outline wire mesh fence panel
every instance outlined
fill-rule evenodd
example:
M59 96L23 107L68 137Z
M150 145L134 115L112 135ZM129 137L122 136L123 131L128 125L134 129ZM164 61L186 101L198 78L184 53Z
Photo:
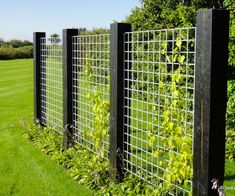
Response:
M98 154L107 159L108 159L109 149L109 118L110 114L109 110L110 100L109 102L110 76L110 39L108 34L101 34L99 35L82 35L73 37L73 126L75 129L75 141L84 147Z
M194 90L195 43L195 28L183 28L179 29L168 29L148 31L130 32L124 34L125 52L125 59L124 80L126 84L124 101L127 112L124 128L125 132L123 138L127 138L124 159L124 166L126 171L131 173L165 191L173 195L188 195L192 189L192 158L193 124Z
M55 38L50 38L49 42L46 38L41 38L40 42L41 48L41 94L42 106L41 104L42 110L42 123L48 127L52 128L56 131L62 133L63 125L63 70L62 49L62 45L57 43L59 39Z

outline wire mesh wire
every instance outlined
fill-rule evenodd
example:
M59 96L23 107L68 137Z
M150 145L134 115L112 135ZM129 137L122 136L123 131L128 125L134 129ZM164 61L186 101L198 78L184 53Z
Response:
M98 154L107 159L108 159L109 149L109 99L110 95L109 91L110 65L110 39L108 34L102 34L98 35L82 35L73 37L73 109L73 126L75 129L75 141L82 146Z
M41 51L41 97L42 103L41 107L42 113L42 123L48 127L52 128L56 131L62 133L63 125L63 70L62 49L62 45L58 43L58 38L51 38L48 41L45 37L40 39Z
M169 190L168 194L177 195L187 195L192 189L192 152L194 91L195 42L195 28L182 28L178 29L168 29L148 31L129 32L124 34L125 52L125 64L124 75L126 87L124 100L126 113L124 123L124 138L127 138L124 149L125 153L124 160L125 170L152 184L159 188L163 187Z

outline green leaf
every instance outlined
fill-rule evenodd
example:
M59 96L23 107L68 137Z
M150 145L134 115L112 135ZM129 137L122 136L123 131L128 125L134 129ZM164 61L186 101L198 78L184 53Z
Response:
M178 91L174 91L172 95L174 97L179 97L179 91L177 90Z
M182 41L178 39L176 41L176 45L179 49L181 47L182 43Z
M185 56L183 55L179 55L178 58L178 62L182 64L183 64L185 60Z
M165 57L167 58L167 60L169 63L172 62L172 57L170 56Z
M173 58L173 62L176 62L177 60L178 54L175 54Z

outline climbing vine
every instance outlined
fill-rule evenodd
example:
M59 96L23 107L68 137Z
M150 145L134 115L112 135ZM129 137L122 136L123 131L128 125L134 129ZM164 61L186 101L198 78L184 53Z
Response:
M190 188L189 180L191 180L193 172L192 161L192 128L186 123L189 118L185 113L192 105L187 105L185 100L191 96L185 87L187 78L186 77L186 69L190 69L186 63L186 58L184 54L181 54L182 47L184 47L180 37L176 39L175 47L171 56L166 54L167 48L167 44L162 42L162 49L161 51L162 55L166 55L167 63L163 64L160 65L159 71L161 75L159 79L159 94L163 95L167 94L171 96L166 96L160 100L164 106L160 112L162 117L160 124L160 129L152 124L157 124L158 118L153 119L153 122L149 122L148 135L148 144L150 148L153 147L152 153L155 158L159 159L159 166L166 168L162 176L166 181L164 184L164 188L168 190L174 189L176 185L180 185L186 188ZM167 64L168 63L174 63L179 65L170 76L167 73ZM153 105L153 113L158 113L157 109ZM164 149L159 147L159 145L164 146Z
M92 61L90 60L86 60L85 62L84 71L87 82L85 85L88 87L88 86L92 85L92 91L88 91L86 95L88 101L92 106L92 110L94 114L94 120L93 124L94 124L93 130L88 130L88 132L86 132L86 137L87 137L92 141L94 142L95 151L102 157L106 156L105 155L105 147L104 142L108 140L109 121L110 115L110 104L108 100L104 99L102 94L101 92L105 90L109 92L109 84L110 78L108 74L105 79L105 83L107 83L107 87L102 88L99 84L97 85L93 84L94 79L94 75L95 75L92 71Z

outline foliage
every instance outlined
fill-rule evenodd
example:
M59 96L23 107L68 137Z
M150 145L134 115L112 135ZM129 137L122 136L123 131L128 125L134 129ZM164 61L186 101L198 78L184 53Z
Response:
M231 160L235 160L235 131L233 130L227 129L226 132L226 155L225 155L227 159Z
M94 90L93 94L89 93L87 94L88 100L93 106L93 111L95 115L94 124L95 124L94 131L93 129L90 133L91 139L92 137L95 143L96 150L103 158L104 154L104 147L102 144L102 142L107 134L109 127L110 109L110 105L109 101L102 100L102 96L99 92L98 90Z
M42 151L49 155L57 164L62 165L73 178L75 180L80 184L84 185L90 189L94 190L95 195L150 195L156 196L161 195L165 195L167 194L161 186L157 189L138 178L131 175L127 175L123 182L117 184L113 182L113 177L111 174L109 166L109 162L92 153L89 151L82 148L78 145L73 147L66 150L62 150L62 136L57 133L51 129L42 128L42 129L38 126L24 121L23 126L26 128L23 136L28 140L34 144Z
M51 34L49 39L48 40L52 43L50 44L55 45L61 42L60 35L55 33Z
M17 48L13 48L12 46L7 46L9 47L0 47L0 59L3 60L17 59L28 58L32 58L33 56L33 47L31 46L25 46Z
M0 39L0 47L3 47L5 45L5 41L1 38Z
M196 25L196 13L199 9L204 8L220 8L224 6L230 11L230 26L229 49L229 75L232 75L234 78L235 72L235 12L235 5L233 0L212 0L198 0L184 1L188 3L183 3L179 0L168 0L164 1L156 0L141 0L141 6L136 8L132 10L131 14L127 17L126 22L131 23L134 30L146 30L164 28L187 27ZM235 107L234 86L233 82L229 82L228 89L228 98L226 120L227 118L226 127L227 132L226 141L226 157L230 159L234 159L235 151L234 139L235 127Z
M7 47L12 46L13 48L17 48L27 46L33 46L33 43L27 40L22 41L22 40L13 39L8 41L4 41L1 37L0 39L0 47Z
M235 68L235 9L235 5L233 0L197 0L185 1L189 3L182 3L182 0L168 0L164 1L158 0L141 0L141 6L134 9L132 11L125 21L132 24L133 30L147 30L165 28L185 27L192 26L196 26L196 13L199 9L204 8L220 8L224 6L230 11L230 29L229 52L229 65Z
M109 29L103 28L94 28L90 30L85 29L81 29L81 34L84 35L96 35L103 34L107 34L111 31Z
M128 17L127 16L126 22L130 22L133 26L134 30L142 30L162 28L185 27L190 25L195 26L196 24L196 13L199 9L206 8L220 8L224 7L224 3L229 10L234 2L231 0L191 0L187 1L177 0L168 0L164 1L158 0L140 0L141 6L133 9Z
M195 0L188 3L182 3L182 0L168 0L164 1L158 0L141 0L141 6L136 8L132 10L131 14L127 17L126 21L132 24L134 30L145 30L165 28L185 27L192 26L196 25L196 11L201 8L210 7L212 6L212 1L208 0L205 1L201 0Z
M33 46L33 43L27 40L21 41L23 40L12 39L14 40L11 40L7 42L5 42L5 44L10 45L14 48L17 48L27 46Z
M229 81L228 84L228 99L227 103L226 122L226 158L230 159L231 160L235 160L235 81Z
M5 41L2 39L0 39L0 60L20 59L23 58L32 58L33 56L33 43L29 41L25 40L24 41L20 40L18 40L14 39L9 41Z
M153 112L155 113L153 121L149 121L148 135L149 139L148 144L150 148L154 147L155 148L152 152L154 157L159 160L159 166L166 169L163 174L166 181L162 187L165 191L174 189L173 184L178 184L190 189L190 185L188 183L192 178L193 169L192 156L192 127L186 124L187 121L192 121L192 118L186 115L184 111L192 110L192 109L188 101L186 104L185 98L190 98L191 94L185 89L187 79L185 73L192 69L186 62L186 58L184 54L181 54L181 50L186 45L180 40L184 40L184 34L179 34L176 40L174 51L172 51L173 55L167 55L168 48L167 43L163 42L161 48L162 55L166 55L166 58L169 63L176 63L180 66L173 71L171 70L168 72L166 68L167 64L161 64L158 72L162 74L159 79L159 93L158 103L160 103L164 106L161 111L157 110L154 105ZM158 122L158 117L159 113L162 117L162 121ZM164 146L164 150L158 147L159 143ZM160 124L160 129L152 124ZM166 163L165 163L164 159L170 160ZM160 95L165 95L162 99Z
M229 66L235 68L235 5L233 0L225 0L225 2L224 3L227 9L230 10L230 24L229 41ZM231 69L233 73L233 78L235 75L235 70L233 69Z
M87 132L86 135L89 139L95 143L95 151L102 157L106 156L105 155L105 148L103 144L104 140L108 133L109 129L110 107L110 105L109 100L104 99L102 95L101 90L105 90L104 88L102 89L101 86L103 84L107 83L107 90L109 89L110 77L108 76L104 77L106 78L101 78L102 81L97 81L100 79L97 75L101 75L102 74L98 72L101 70L100 68L93 70L92 67L97 67L97 65L92 65L93 61L86 59L85 62L84 71L84 75L86 79L85 87L89 89L89 86L92 85L92 91L86 93L86 98L87 96L88 101L93 107L92 109L95 115L94 122L94 129ZM96 83L100 82L102 84L100 85Z

